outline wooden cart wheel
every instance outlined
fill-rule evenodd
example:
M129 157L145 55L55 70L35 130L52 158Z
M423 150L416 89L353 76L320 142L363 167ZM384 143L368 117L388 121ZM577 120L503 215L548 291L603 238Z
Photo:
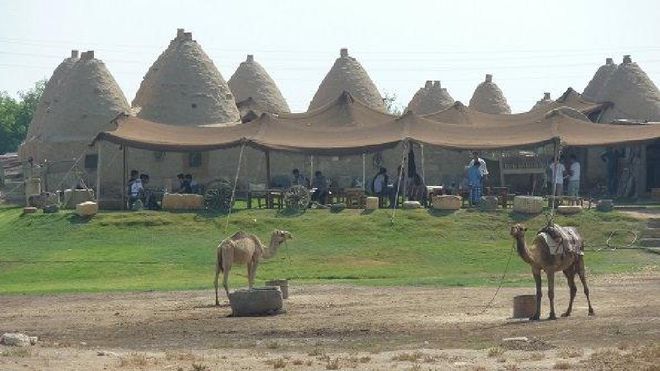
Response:
M299 185L295 185L285 190L283 195L285 207L288 209L304 210L309 206L311 199L310 192L306 187Z
M206 185L204 195L204 202L207 209L214 211L227 211L233 206L231 200L233 188L229 182L225 180L214 180Z

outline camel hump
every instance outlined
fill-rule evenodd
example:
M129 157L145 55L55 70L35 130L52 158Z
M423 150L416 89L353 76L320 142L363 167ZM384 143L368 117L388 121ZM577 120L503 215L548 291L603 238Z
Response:
M242 231L238 231L229 238L232 240L238 240L247 238L251 238L251 235L246 232Z

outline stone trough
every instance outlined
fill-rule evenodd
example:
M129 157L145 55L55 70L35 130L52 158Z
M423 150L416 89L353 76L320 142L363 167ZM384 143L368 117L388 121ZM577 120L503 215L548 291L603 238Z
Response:
M283 307L282 293L278 287L267 286L257 288L237 290L229 294L229 299L233 317L274 315L281 312Z

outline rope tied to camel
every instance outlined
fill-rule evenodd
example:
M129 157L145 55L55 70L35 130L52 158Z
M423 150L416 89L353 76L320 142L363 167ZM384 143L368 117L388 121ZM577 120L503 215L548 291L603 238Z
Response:
M512 259L513 253L515 251L515 247L516 241L514 239L506 265L497 288L493 296L480 312L476 313L472 313L472 315L480 315L485 313L492 305L499 292L503 285L505 277L508 271L510 263Z
M232 212L233 206L235 199L236 190L239 176L242 165L242 160L245 147L245 141L241 145L239 155L237 167L234 179L231 196L228 211L225 222L224 234L227 234L229 223L230 217Z

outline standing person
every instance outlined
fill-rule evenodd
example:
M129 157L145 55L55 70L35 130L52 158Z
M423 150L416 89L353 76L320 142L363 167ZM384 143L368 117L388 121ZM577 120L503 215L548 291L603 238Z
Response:
M408 193L408 199L412 201L419 201L422 205L426 206L428 196L428 192L427 188L419 174L414 174L413 179L409 188Z
M380 167L379 171L374 177L372 181L372 190L375 195L379 198L379 206L382 207L382 204L385 197L388 197L388 181L389 181L387 173L387 169L384 167Z
M468 167L467 172L467 176L469 191L469 197L471 206L475 206L480 202L482 195L482 188L483 174L481 168L482 164L478 161L473 161L471 166Z
M607 170L607 187L609 195L614 196L617 194L618 166L619 158L623 157L622 153L612 147L607 147L605 152L601 154L601 160L606 162Z
M177 173L177 180L179 184L178 188L176 192L179 193L186 193L184 192L185 180L184 175L183 173L179 173L178 175Z
M312 188L316 188L312 196L312 200L318 202L323 205L327 204L327 200L329 193L329 188L327 178L323 176L321 171L316 171L314 177L312 181Z
M566 169L562 162L564 160L563 155L558 161L554 161L550 166L551 172L551 178L552 182L550 192L552 192L552 188L555 187L555 192L553 196L563 196L563 187L564 177Z
M187 184L185 193L199 194L200 192L200 187L198 182L194 180L192 174L186 174L185 177L186 184Z
M479 168L483 179L481 180L487 180L487 177L489 174L485 160L483 158L479 157L479 153L473 150L472 154L472 158L469 163L468 165L468 169L472 167L473 166L475 162L479 162L480 164Z
M579 193L580 183L580 179L581 167L579 163L575 154L571 154L569 157L569 165L568 174L569 172L568 181L568 195L574 197L578 197Z

